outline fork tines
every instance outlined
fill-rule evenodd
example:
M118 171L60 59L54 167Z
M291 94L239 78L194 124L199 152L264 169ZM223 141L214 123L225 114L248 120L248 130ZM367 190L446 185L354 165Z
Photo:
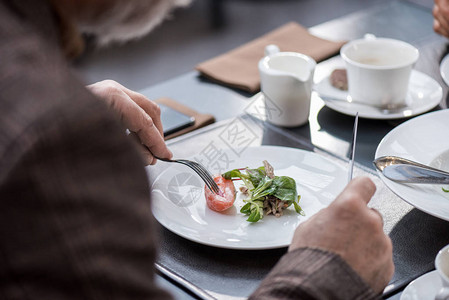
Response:
M220 190L218 186L214 180L213 177L204 166L197 162L183 159L170 159L160 158L156 156L155 157L156 159L167 162L173 162L182 164L187 166L194 170L202 179L210 190L216 194L217 194L221 191Z
M191 168L201 177L206 184L207 187L213 192L217 194L219 193L219 188L215 181L214 181L213 177L205 167L198 163L194 161L184 160L175 160L178 162L190 167Z

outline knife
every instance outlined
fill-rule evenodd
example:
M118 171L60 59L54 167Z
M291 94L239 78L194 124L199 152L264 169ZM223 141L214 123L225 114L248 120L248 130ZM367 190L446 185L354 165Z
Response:
M176 285L182 288L187 289L187 291L191 293L199 299L208 300L216 300L216 298L212 296L204 290L194 285L182 277L178 275L171 271L167 268L158 263L154 263L156 270L161 276L170 281Z
M355 118L353 129L352 141L350 149L351 149L351 151L349 157L349 165L348 178L348 182L352 180L355 152L356 143L358 126L358 113L357 111Z
M376 159L374 163L377 169L387 178L394 181L404 183L436 184L449 184L449 173L444 171L403 158L392 156L384 156Z
M416 166L408 165L391 165L384 168L382 172L384 176L391 180L398 182L407 183L434 184L449 184L449 174L445 172L440 172L427 169Z

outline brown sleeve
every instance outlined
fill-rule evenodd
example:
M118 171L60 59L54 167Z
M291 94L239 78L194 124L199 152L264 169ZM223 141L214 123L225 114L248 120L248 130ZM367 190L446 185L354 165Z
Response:
M9 171L0 182L0 277L1 285L0 294L9 299L170 299L169 295L154 284L154 264L156 252L156 244L152 219L147 178L139 155L128 142L123 130L106 112L107 108L92 101L83 101L90 96L81 91L72 99L80 105L66 105L56 106L53 112L40 117L11 144L6 155L10 160Z
M149 187L142 159L126 137L120 124L102 103L93 97L70 71L59 52L57 41L50 38L58 36L47 0L12 1L0 0L0 122L0 299L58 299L62 300L169 299L169 295L156 286L154 279L154 266L156 246L149 196ZM20 12L18 6L26 12Z
M303 300L314 299L350 300L355 299L363 300L380 299L380 295L376 295L372 289L351 269L349 265L345 262L336 254L316 249L306 248L302 248L286 253L263 281L257 290L251 295L249 299L257 300L270 299L299 299Z
M10 42L6 51L7 57L0 55L4 77L0 78L0 110L2 114L0 124L0 299L109 299L169 299L169 295L154 284L154 266L156 246L149 196L149 186L142 160L125 135L125 131L103 103L93 97L66 69L57 59L47 57L51 51L41 51L29 47L29 43ZM42 47L34 38L30 38L30 44Z

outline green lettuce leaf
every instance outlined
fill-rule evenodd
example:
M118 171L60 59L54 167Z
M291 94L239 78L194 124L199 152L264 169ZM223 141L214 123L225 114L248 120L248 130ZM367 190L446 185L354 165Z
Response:
M263 208L263 204L267 196L273 196L283 201L287 202L288 206L294 205L295 210L298 214L305 215L304 211L298 204L300 197L297 192L295 179L287 176L276 176L273 178L269 178L266 173L265 168L263 166L256 169L251 169L247 168L243 169L234 169L222 174L225 179L235 179L240 178L248 189L249 196L248 200L244 200L245 204L241 209L240 212L248 216L247 222L256 222L263 218L264 214Z

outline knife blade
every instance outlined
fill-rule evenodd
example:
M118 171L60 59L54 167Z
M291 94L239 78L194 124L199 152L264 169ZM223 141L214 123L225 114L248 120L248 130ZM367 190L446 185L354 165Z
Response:
M358 124L358 113L357 111L354 122L352 140L350 149L351 151L349 157L349 163L348 178L348 182L352 180L354 163L355 152L357 136Z
M406 183L429 184L449 184L449 173L442 171L437 171L413 165L399 164L395 164L387 166L381 171L383 175L387 178L396 182Z
M408 159L401 157L388 155L390 156L381 156L376 158L373 163L377 170L383 174L387 178L393 181L404 183L434 184L449 184L449 172L439 169Z

